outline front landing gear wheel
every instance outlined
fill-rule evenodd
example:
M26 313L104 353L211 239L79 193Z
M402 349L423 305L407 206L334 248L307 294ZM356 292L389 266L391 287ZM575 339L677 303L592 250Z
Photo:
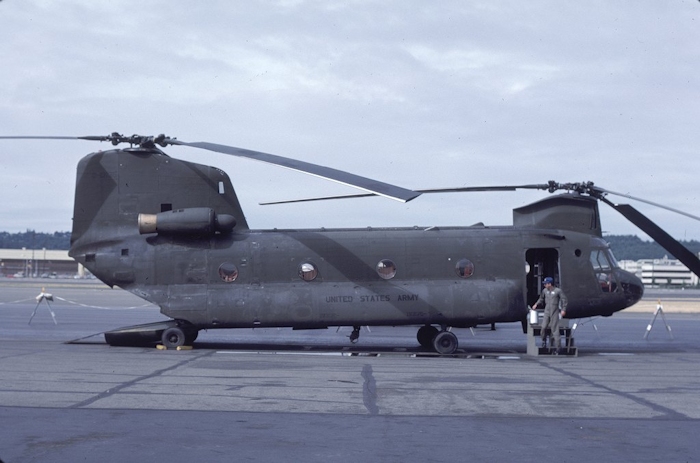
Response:
M447 355L452 354L457 350L458 346L458 340L455 334L451 332L447 331L440 331L435 337L433 341L433 346L436 352L443 355Z
M163 345L167 348L176 348L185 345L186 339L185 333L182 328L175 326L177 327L170 327L163 331L162 337L162 341Z
M428 349L433 348L433 340L440 331L435 327L430 325L426 325L418 329L417 335L417 339L419 343L423 348Z

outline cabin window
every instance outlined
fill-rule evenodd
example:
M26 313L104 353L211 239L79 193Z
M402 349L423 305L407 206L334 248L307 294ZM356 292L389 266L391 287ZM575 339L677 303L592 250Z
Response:
M307 281L312 281L316 278L318 274L318 270L313 263L305 262L307 263L302 263L299 267L299 276L302 280Z
M377 273L381 278L386 280L391 279L396 275L396 265L392 260L388 259L383 259L377 264L376 269Z
M455 267L455 270L458 276L462 278L468 278L473 275L474 271L474 264L468 259L465 258L458 261Z
M219 275L223 282L232 282L236 280L239 273L237 268L235 264L228 262L224 262L226 263L221 264L218 270Z

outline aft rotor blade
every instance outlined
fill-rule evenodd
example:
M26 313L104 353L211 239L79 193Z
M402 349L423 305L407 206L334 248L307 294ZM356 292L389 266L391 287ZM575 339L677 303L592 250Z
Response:
M116 132L106 136L82 136L78 137L66 136L0 136L0 139L90 140L97 141L110 141L115 146L121 143L128 143L148 147L175 145L187 146L265 162L312 175L364 190L368 192L403 202L409 201L420 195L418 192L335 169L271 154L235 147L205 142L185 142L162 135L155 137L134 135L126 137Z
M108 137L100 136L83 136L79 137L71 136L0 136L0 139L32 139L55 140L79 140L102 141L106 141Z
M312 175L364 190L368 192L403 202L409 201L417 197L421 193L335 169L288 158L267 153L229 146L205 142L187 142L171 139L170 144L187 146L255 160L265 162Z
M545 184L535 184L531 185L505 186L489 186L467 187L428 189L418 189L413 191L421 194L428 193L445 193L468 192L506 191L514 191L520 189L540 189L545 190L550 186ZM372 192L366 194L358 194L308 198L289 200L266 202L258 203L261 205L272 205L296 203L355 198L378 196Z
M603 201L615 209L648 235L671 254L679 260L695 274L700 277L700 260L694 253L690 251L644 215L630 205L623 204L617 205L603 198Z

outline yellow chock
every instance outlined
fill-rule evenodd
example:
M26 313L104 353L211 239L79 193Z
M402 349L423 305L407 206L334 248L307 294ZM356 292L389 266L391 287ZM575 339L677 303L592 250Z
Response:
M161 344L159 344L155 347L159 350L167 350L167 347Z

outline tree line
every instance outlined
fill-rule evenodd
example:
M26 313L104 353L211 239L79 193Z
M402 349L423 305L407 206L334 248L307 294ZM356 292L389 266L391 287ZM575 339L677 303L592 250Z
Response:
M50 233L36 232L32 230L17 233L0 232L0 248L5 249L20 249L24 248L29 249L66 250L70 248L70 232L56 232Z
M659 259L667 256L671 259L676 258L657 243L653 241L645 241L635 235L607 235L603 237L610 245L616 258L620 260ZM700 242L696 240L679 240L680 243L687 248L697 256L700 251Z
M70 246L70 232L61 232L45 233L28 230L24 232L14 233L0 232L0 249L19 249L23 248L30 249L68 250ZM636 235L607 235L603 238L612 246L615 257L620 260L660 259L666 256L673 258L668 252L655 242L643 240ZM696 254L700 251L700 242L695 240L685 241L679 241L692 252Z

